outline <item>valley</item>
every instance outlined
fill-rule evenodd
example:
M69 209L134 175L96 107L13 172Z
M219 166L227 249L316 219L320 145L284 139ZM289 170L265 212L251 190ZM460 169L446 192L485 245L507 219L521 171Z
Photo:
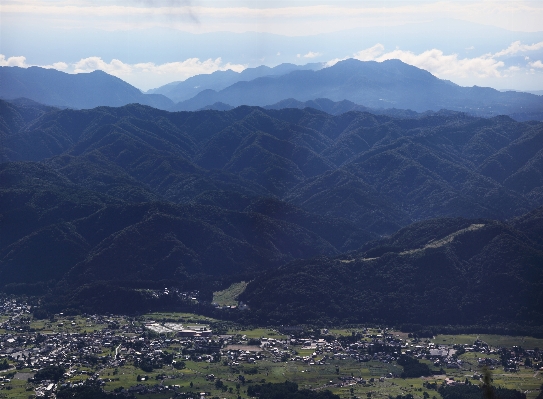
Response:
M543 340L528 337L472 334L417 337L410 333L382 327L354 326L328 329L309 326L262 328L248 327L193 314L171 313L155 313L136 316L110 315L89 315L75 316L56 314L43 321L32 317L32 307L23 302L3 299L1 328L2 336L0 355L7 360L7 369L0 372L0 396L8 398L26 398L31 392L42 398L55 394L59 397L86 387L90 390L123 393L129 397L148 398L246 397L261 384L293 382L301 389L309 388L316 392L328 390L342 398L361 397L385 398L411 395L415 398L446 398L457 389L480 386L484 366L492 371L493 385L502 389L501 394L512 394L516 390L518 397L536 398L543 380L540 369L543 364L540 350ZM406 374L421 372L403 364L400 358L407 355L423 366L421 376ZM53 374L59 366L60 374Z
M10 82L0 100L0 371L0 398L195 398L327 399L350 398L435 399L482 398L483 390L503 399L541 398L543 317L543 132L540 96L458 86L397 60L363 63L352 58L328 67L283 65L201 76L145 94L117 78L98 72L79 77L39 68L0 70L0 78ZM51 76L72 89L48 97ZM380 108L383 90L393 97L398 108Z

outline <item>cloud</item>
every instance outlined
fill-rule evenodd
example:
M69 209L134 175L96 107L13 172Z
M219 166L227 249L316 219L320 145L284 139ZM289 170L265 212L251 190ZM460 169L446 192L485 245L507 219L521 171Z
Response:
M503 62L484 56L472 58L464 58L460 59L457 54L446 55L441 50L435 49L431 49L419 54L415 54L409 51L397 50L379 56L375 60L380 62L391 59L399 59L406 63L428 71L441 78L450 77L462 77L475 76L479 78L494 77L501 77L500 70L505 64Z
M0 66L16 66L25 68L29 66L26 63L26 57L22 56L13 56L6 59L5 55L1 54L0 55Z
M152 7L169 8L169 15L172 15L172 11L176 8L180 8L184 10L185 13L194 23L199 24L200 22L198 17L190 0L166 0L168 1L160 0L132 0L132 2L148 7Z
M101 70L110 74L120 77L132 74L140 73L162 75L177 75L179 80L183 80L189 77L199 74L207 74L222 70L222 71L230 69L240 73L247 67L240 64L223 63L221 58L211 59L201 61L197 58L192 58L179 62L173 62L161 64L157 64L150 62L146 63L126 64L119 60L115 59L108 63L104 61L99 57L87 57L73 64L74 69L74 73L90 72L96 70Z
M409 51L398 49L385 53L385 47L379 43L371 47L353 54L352 58L364 61L375 61L380 62L391 59L398 59L406 63L428 71L440 78L466 78L470 77L483 78L500 78L510 75L502 71L506 64L497 58L507 55L523 52L536 51L543 48L543 42L536 43L529 45L517 41L512 43L509 47L494 54L484 54L478 57L462 58L455 54L445 54L439 49L433 49L425 51L419 54ZM326 67L331 66L338 62L351 57L333 59L325 63ZM539 61L528 63L531 68L543 68L543 63ZM511 66L506 70L510 73L519 71L521 67ZM529 59L526 55L525 60Z
M166 21L183 29L195 32L226 31L245 32L254 30L287 35L304 35L350 29L362 26L389 26L449 18L496 26L515 31L540 31L543 9L540 1L505 1L501 0L467 1L436 0L430 1L393 1L387 2L365 1L322 4L298 1L286 6L276 5L268 1L255 2L197 1L194 5L188 0L93 0L8 0L0 4L3 22L12 14L38 16L40 20L49 19L52 23L80 27L81 23L96 27L100 25L97 20L102 18L109 29L119 29L121 25L139 27L144 23L159 27ZM178 23L184 20L191 23Z
M221 57L214 59L201 60L197 58L191 58L183 61L158 64L152 62L129 64L117 59L113 59L109 62L104 61L101 57L94 56L81 59L75 63L57 62L47 65L35 65L43 68L59 70L68 73L88 73L97 70L101 70L107 73L120 78L145 90L175 81L180 81L199 74L208 74L218 71L232 70L239 73L248 67L246 65L229 63L224 63ZM33 65L27 65L25 56L10 57L0 54L0 66L17 66L26 68Z
M80 60L72 65L74 68L73 73L82 73L91 72L97 70L101 70L110 74L115 75L121 75L128 74L132 73L132 67L128 64L126 64L119 60L114 59L109 63L105 62L99 57L89 57Z
M493 57L498 57L515 54L519 52L535 51L543 48L543 42L539 42L531 45L527 45L523 44L519 41L514 41L508 48L494 54Z
M322 56L322 53L309 51L307 54L303 55L304 58L313 58L317 57Z
M56 69L62 71L66 70L69 66L67 63L63 62L58 62L48 65L44 65L40 66L43 68L50 69Z
M367 49L363 50L360 51L354 54L354 58L355 58L361 61L370 61L374 60L380 55L384 52L384 47L382 44L378 43L377 44Z

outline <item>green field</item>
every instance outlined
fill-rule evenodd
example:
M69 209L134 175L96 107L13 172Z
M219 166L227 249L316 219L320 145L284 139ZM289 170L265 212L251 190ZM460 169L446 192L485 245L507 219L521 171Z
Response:
M275 330L262 328L259 328L250 330L238 329L229 329L228 334L245 336L248 338L252 338L256 339L263 338L268 338L279 339L283 340L287 338L287 336L281 334Z
M213 302L219 305L224 306L231 306L238 305L237 297L246 289L248 283L244 281L232 284L231 286L224 290L220 291L214 292L213 297Z
M437 344L446 344L448 345L459 344L463 345L468 344L473 344L476 339L479 339L494 347L505 347L520 346L526 349L543 348L543 339L533 338L534 337L514 336L501 335L479 334L470 334L468 335L462 334L460 335L438 335L431 341Z
M85 317L75 316L73 317L61 317L55 318L55 321L45 320L33 320L30 324L30 328L43 334L47 334L63 332L70 333L89 333L102 330L103 328L107 327L107 323L98 323L87 321Z

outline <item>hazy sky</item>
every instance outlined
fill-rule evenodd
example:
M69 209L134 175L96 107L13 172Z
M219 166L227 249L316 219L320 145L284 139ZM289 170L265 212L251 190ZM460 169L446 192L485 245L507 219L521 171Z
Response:
M429 71L439 77L463 85L491 86L500 89L543 90L543 1L428 1L288 1L108 0L0 0L0 65L17 66L44 66L72 73L85 72L100 69L115 75L144 90L201 73L227 69L239 71L262 64L272 66L285 62L301 64L312 62L332 64L340 59L354 57L363 60L381 60L396 58Z

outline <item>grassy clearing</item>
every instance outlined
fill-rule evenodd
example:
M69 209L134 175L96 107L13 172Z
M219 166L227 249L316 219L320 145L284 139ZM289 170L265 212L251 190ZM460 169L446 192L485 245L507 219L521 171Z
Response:
M238 305L237 297L242 293L243 293L246 288L248 284L247 282L243 281L241 282L232 284L231 286L224 290L220 291L214 292L213 297L213 302L218 304L222 306L231 306Z
M36 331L38 331L43 334L49 334L62 332L69 333L91 333L95 331L99 331L108 326L106 323L100 323L88 322L85 318L77 316L76 317L62 318L58 318L54 321L46 320L34 320L30 323L30 327Z
M283 335L272 329L259 328L257 329L249 330L233 329L229 330L227 334L238 335L244 335L248 338L254 338L256 339L265 337L266 338L270 338L283 340L287 338L287 336Z
M445 344L449 345L456 344L472 344L477 339L479 339L494 347L504 347L521 346L525 349L543 348L543 339L533 338L534 337L512 336L503 335L477 334L462 334L460 335L438 335L431 341L437 344Z

